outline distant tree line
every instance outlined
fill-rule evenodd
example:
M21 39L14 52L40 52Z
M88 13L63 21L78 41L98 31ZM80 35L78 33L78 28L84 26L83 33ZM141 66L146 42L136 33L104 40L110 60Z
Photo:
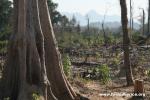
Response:
M1 0L0 5L0 40L5 40L9 38L11 31L12 14L13 8L13 2L9 0ZM69 19L64 15L60 14L60 12L56 10L58 6L58 4L53 2L52 0L49 0L47 1L49 9L49 13L51 14L52 25L57 27L59 26L57 25L62 26L61 29L65 29L64 27L74 26L75 20L76 19L74 19L69 22Z

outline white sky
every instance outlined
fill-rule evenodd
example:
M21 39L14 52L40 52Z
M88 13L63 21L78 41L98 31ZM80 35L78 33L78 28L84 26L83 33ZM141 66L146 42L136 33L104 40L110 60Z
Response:
M61 12L68 12L73 13L78 12L82 14L83 15L85 15L88 11L93 10L94 10L98 13L100 14L104 14L107 8L108 10L107 15L119 15L120 17L120 7L119 0L52 0L60 5L58 5L58 10ZM148 5L148 0L133 0L134 4L134 17L135 17L139 16L142 11L138 9L140 8L144 8L147 13ZM128 8L129 10L129 1L131 0L127 0Z
M83 15L84 15L88 12L92 10L94 10L98 13L104 15L106 11L106 9L108 10L107 13L107 15L116 15L120 16L120 7L119 0L54 0L52 1L58 3L58 11L63 12L75 13L78 12L82 14ZM147 15L148 5L148 0L133 0L134 12L134 16L135 20L141 13L142 15L142 10L139 10L139 8L144 8ZM129 12L129 1L131 0L127 0L128 10L128 14ZM9 0L11 1L13 0Z

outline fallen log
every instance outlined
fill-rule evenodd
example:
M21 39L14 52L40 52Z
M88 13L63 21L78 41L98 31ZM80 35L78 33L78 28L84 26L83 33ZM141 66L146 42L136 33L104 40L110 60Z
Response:
M101 64L94 62L71 62L72 65L77 66L100 66Z

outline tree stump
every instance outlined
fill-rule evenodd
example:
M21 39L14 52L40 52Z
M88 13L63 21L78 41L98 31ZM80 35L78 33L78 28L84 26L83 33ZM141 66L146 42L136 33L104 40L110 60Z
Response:
M144 84L143 80L136 79L135 81L134 88L134 94L135 94L133 98L135 99L133 100L144 100L143 96L144 90Z

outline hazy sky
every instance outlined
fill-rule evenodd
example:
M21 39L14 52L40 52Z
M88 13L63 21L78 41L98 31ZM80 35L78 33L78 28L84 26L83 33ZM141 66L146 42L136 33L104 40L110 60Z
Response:
M78 12L84 15L85 14L89 11L91 10L95 10L96 12L100 14L104 14L107 8L108 10L107 15L120 15L120 9L119 0L52 0L55 2L59 4L58 9L61 12L72 12L70 13ZM142 11L138 9L140 8L144 8L147 12L148 6L148 0L133 0L134 4L134 17L137 17L141 12L142 14ZM131 0L127 0L127 3L129 7L129 1Z

